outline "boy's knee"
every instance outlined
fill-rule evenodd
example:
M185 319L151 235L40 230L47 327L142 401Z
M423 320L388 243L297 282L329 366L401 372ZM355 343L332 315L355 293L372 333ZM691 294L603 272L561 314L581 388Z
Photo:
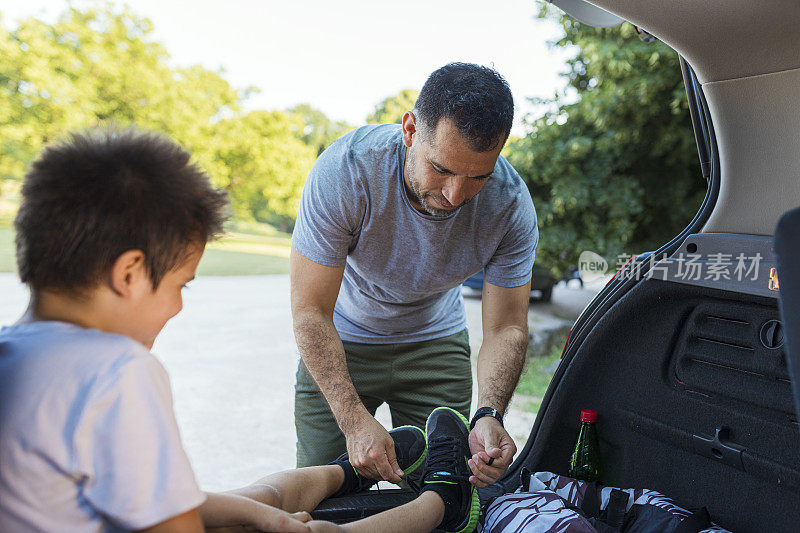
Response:
M256 483L256 484L250 486L250 493L249 497L267 505L280 509L282 509L283 498L279 490L274 486L267 484Z

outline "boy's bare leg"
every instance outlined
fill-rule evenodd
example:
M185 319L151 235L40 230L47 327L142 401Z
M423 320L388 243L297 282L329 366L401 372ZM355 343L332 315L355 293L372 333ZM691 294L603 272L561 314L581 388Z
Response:
M422 493L417 499L403 505L352 523L341 525L320 521L312 521L307 524L314 533L342 532L353 533L371 533L377 531L384 533L423 533L430 532L442 522L444 515L444 504L439 495L431 491Z
M335 465L323 465L289 470L269 475L245 487L229 491L229 493L244 496L291 513L302 511L310 512L323 500L336 492L341 487L344 480L344 473L342 467Z
M415 533L430 532L442 522L445 508L444 503L438 494L428 490L411 502L369 517L343 526L343 530L352 533L368 533L378 531L389 533L400 533L404 532Z
M246 487L228 492L247 497L278 508L290 513L301 511L311 512L323 500L338 490L344 481L344 472L339 465L325 465L285 471L267 476ZM342 525L321 521L308 522L313 532L333 532L370 533L376 531L389 533L398 532L429 532L442 522L444 511L444 503L436 493L427 491L411 502L358 521Z

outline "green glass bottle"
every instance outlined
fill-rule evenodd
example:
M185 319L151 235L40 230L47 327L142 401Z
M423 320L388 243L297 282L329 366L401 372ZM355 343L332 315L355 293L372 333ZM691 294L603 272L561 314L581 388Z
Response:
M581 424L577 442L570 459L568 476L573 478L589 482L594 481L598 481L600 476L600 458L597 434L595 425L597 420L597 412L590 410L583 410L581 413Z

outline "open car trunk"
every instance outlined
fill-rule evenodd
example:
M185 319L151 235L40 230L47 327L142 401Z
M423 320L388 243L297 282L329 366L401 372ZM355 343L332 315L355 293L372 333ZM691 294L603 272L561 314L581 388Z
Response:
M686 240L698 254L731 253L734 258L742 249L757 249L764 255L758 279L742 281L739 291L728 280L688 283L676 277L677 267L640 281L601 316L569 359L563 360L539 415L531 444L516 467L564 473L578 429L580 409L593 409L599 412L598 430L603 464L602 483L620 487L650 488L668 495L687 508L707 506L714 521L733 531L796 531L800 500L800 436L783 346L777 298L767 288L770 268L774 267L769 237L706 234Z

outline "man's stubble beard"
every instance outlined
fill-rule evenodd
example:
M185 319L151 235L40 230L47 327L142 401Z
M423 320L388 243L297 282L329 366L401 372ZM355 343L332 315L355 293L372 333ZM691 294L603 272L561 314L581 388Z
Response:
M421 206L425 212L434 217L444 218L451 215L461 207L470 202L474 197L468 199L463 202L453 210L445 210L432 206L429 199L433 196L431 193L423 193L420 185L415 179L415 159L413 156L413 146L407 150L405 165L405 171L408 177L409 188L405 188L411 198L410 199Z

